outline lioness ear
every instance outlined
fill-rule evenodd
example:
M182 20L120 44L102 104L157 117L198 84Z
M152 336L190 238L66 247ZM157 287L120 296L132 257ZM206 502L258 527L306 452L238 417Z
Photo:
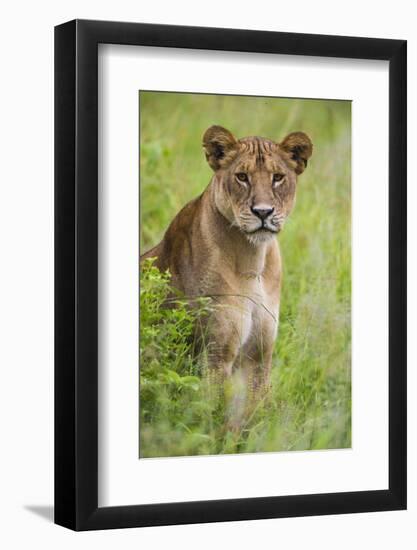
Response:
M295 170L296 174L301 174L307 166L308 159L312 156L313 145L309 137L304 132L292 132L279 144L281 149L282 149L291 155L291 159L295 162Z
M212 169L215 171L225 166L234 158L235 148L237 142L233 135L226 129L220 126L214 125L207 129L203 137L203 146L207 160Z

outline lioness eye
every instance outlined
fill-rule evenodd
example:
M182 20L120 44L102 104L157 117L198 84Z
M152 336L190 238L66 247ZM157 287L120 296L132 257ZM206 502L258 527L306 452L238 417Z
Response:
M274 174L273 175L273 185L276 186L283 180L284 176L283 174L276 173Z
M244 183L248 183L248 177L246 173L237 173L236 176L239 182Z

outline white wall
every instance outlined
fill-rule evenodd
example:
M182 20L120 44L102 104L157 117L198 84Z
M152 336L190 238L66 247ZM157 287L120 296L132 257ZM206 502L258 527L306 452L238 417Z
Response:
M75 17L126 21L248 28L299 32L401 38L409 40L409 204L415 206L417 197L414 152L417 148L416 119L416 80L417 42L413 1L398 0L393 4L380 2L317 0L237 2L218 0L203 2L183 0L143 2L122 0L20 1L5 3L1 12L1 74L0 129L1 133L0 190L1 281L0 288L1 357L0 406L0 540L4 548L42 547L46 549L90 548L92 544L105 548L200 548L225 547L229 544L242 549L272 547L335 549L362 548L369 544L382 550L396 546L403 549L415 548L416 542L417 503L416 478L417 425L416 372L416 286L411 284L409 290L409 389L409 511L403 512L262 521L225 524L168 527L76 534L56 526L44 518L51 517L53 457L53 256L53 26ZM416 247L417 217L409 215L409 279L414 282L417 277Z

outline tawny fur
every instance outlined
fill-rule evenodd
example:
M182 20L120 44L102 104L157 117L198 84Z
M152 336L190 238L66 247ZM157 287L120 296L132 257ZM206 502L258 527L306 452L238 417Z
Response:
M204 135L203 145L207 160L214 171L214 176L202 195L188 203L175 217L158 245L143 255L141 259L156 257L155 265L161 270L169 270L172 276L172 285L191 298L198 296L212 296L215 307L208 324L206 338L209 366L227 378L237 369L258 388L269 387L272 356L275 340L277 335L282 271L280 252L276 235L282 228L294 205L297 177L305 168L312 153L311 140L302 132L291 133L279 144L265 138L253 137L236 140L229 131L219 126L211 126ZM273 210L267 219L261 221L254 211L259 205Z

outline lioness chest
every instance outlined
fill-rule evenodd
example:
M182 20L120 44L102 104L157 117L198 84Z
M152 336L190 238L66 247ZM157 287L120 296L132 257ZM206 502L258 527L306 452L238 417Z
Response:
M249 350L263 345L262 340L272 343L276 336L278 326L279 304L279 282L277 279L275 287L261 275L251 274L247 274L241 277L235 288L236 293L239 297L242 323L240 329L240 338L241 348Z
M229 263L220 250L209 258L206 257L195 283L199 282L199 293L213 297L215 311L210 327L212 355L223 358L225 371L230 371L248 361L252 361L259 365L270 360L278 327L280 292L281 266L278 244L274 242L271 246L271 250L261 258L259 263L253 262L246 264L246 258L240 258L240 262Z

